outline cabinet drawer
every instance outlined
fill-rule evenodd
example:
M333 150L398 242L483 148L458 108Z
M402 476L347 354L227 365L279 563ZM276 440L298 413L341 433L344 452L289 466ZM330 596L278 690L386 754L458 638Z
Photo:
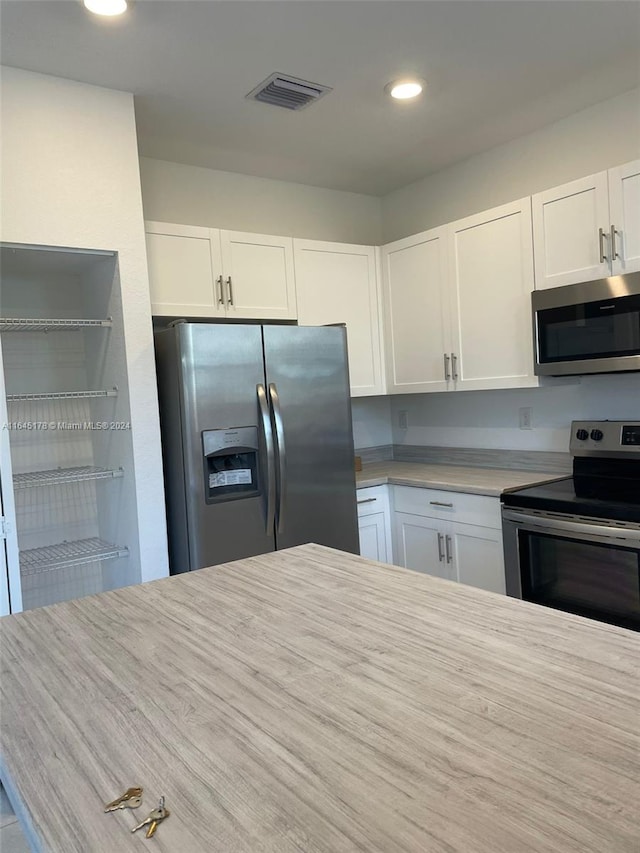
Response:
M434 518L499 529L501 525L500 503L499 498L494 497L416 487L394 486L394 506L396 511Z
M388 486L382 485L357 489L356 493L357 499L357 513L359 518L368 515L384 511L388 508Z

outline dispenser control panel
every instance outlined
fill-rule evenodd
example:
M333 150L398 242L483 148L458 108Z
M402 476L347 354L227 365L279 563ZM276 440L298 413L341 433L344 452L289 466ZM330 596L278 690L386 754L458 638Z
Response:
M260 494L258 429L254 426L202 431L205 484L205 499L207 503L213 503L247 497L252 497Z

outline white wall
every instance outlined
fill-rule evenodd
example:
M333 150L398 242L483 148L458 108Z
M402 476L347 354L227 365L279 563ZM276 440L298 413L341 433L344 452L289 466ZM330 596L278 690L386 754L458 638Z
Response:
M356 449L386 445L390 445L392 441L391 416L391 398L386 396L379 397L366 397L352 398L352 415L354 435L354 445Z
M473 157L394 192L382 199L383 241L394 240L640 157L640 89L636 89L574 114L558 122ZM391 397L392 438L394 443L450 446L563 451L568 451L570 421L583 418L640 419L640 375L585 377L560 384L551 379L549 385L538 389L466 392ZM519 430L519 407L533 407L533 430ZM398 428L398 411L408 411L409 430ZM367 433L366 412L358 429L363 436ZM381 429L380 418L371 416L376 431Z
M166 531L159 426L145 245L133 101L132 95L5 67L2 71L2 187L1 210L2 241L18 243L114 250L118 252L123 301L124 328L128 362L142 578L146 580L167 574Z
M399 444L479 448L498 448L520 450L568 451L571 421L585 419L640 420L640 374L620 375L613 374L554 381L547 386L535 389L465 392L397 396L392 398L391 411L393 442ZM532 430L519 429L519 407L532 407ZM398 413L403 410L408 413L408 430L398 428Z
M145 219L312 239L367 244L379 244L381 235L381 203L378 197L333 190L150 159L142 157L140 163Z
M543 190L640 157L640 89L634 89L556 122L534 133L525 135L454 165L391 193L382 199L382 233L384 242L392 241Z

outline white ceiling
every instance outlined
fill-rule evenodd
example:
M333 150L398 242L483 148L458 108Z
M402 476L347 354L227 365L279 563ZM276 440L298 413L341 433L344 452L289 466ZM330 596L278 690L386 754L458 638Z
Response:
M78 0L1 0L1 52L4 64L135 93L140 154L167 160L357 192L383 194L452 163L639 85L640 2L621 0L299 0L137 0L123 19L103 20L87 13ZM332 87L333 92L299 113L246 100L245 94L275 70ZM412 104L392 102L382 91L388 81L410 71L428 80L427 96Z

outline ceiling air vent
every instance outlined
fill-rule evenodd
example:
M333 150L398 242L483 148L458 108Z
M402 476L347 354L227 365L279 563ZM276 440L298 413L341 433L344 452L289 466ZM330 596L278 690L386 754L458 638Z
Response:
M293 110L298 110L302 109L331 91L332 88L276 73L269 77L250 92L246 97L261 102Z

